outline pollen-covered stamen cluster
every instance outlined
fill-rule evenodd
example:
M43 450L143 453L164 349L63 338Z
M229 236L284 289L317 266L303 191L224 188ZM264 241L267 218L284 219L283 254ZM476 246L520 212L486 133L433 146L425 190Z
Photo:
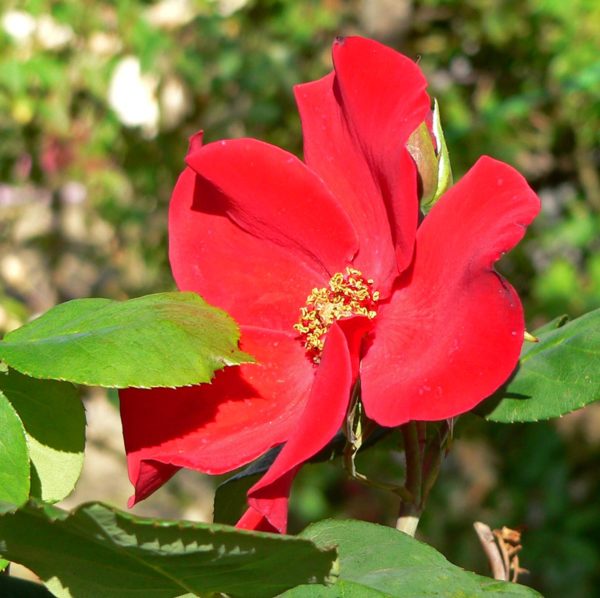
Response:
M374 280L364 278L360 271L347 266L345 273L337 273L332 276L327 287L313 289L306 302L306 306L302 307L299 321L293 327L299 332L309 356L318 364L324 346L325 336L330 327L335 321L355 315L362 315L371 319L375 317L379 292L373 289Z

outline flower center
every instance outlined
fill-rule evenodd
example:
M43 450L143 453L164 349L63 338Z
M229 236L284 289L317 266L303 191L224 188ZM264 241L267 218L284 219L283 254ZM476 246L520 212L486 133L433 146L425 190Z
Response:
M319 362L324 345L326 333L335 321L357 315L361 315L373 319L376 315L376 309L380 294L373 288L374 280L366 279L359 270L347 267L344 273L337 273L332 276L327 287L313 289L306 301L306 305L300 309L300 317L297 323L292 327L299 332L308 354L315 363Z

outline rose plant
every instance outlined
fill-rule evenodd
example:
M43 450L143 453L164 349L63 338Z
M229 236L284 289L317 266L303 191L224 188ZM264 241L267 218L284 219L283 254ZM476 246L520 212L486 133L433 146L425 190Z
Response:
M170 255L174 275L180 290L193 291L232 314L242 329L241 346L256 357L257 362L219 373L212 385L172 390L122 390L121 410L135 501L145 497L182 466L221 474L244 465L279 443L287 443L263 479L249 491L250 508L239 526L285 531L287 494L295 470L332 440L346 416L352 391L360 375L360 395L367 417L384 426L452 418L468 410L495 391L516 366L525 328L520 302L513 288L493 271L493 263L520 240L539 208L539 201L524 179L509 166L483 157L460 182L445 193L420 226L417 169L406 145L411 135L427 118L431 107L423 75L413 61L373 41L348 37L333 44L334 71L321 80L296 87L305 140L305 164L284 150L247 138L202 145L201 133L192 140L186 168L174 189L170 213Z
M202 132L191 139L186 165L173 191L169 214L170 262L179 293L149 296L119 304L105 300L80 300L64 304L9 335L0 343L2 418L12 435L2 446L7 484L0 497L0 555L32 567L57 596L109 595L126 596L148 586L156 596L221 593L235 596L316 595L307 583L329 584L319 595L338 596L346 591L420 595L434 587L450 596L452 584L469 595L497 593L536 594L523 586L506 586L456 569L434 551L412 539L447 446L453 419L474 409L494 421L531 421L556 416L599 399L597 376L581 354L598 349L598 312L566 324L562 320L531 336L526 332L522 305L513 287L494 268L494 264L520 241L541 207L537 195L514 168L484 155L454 186L437 108L427 94L425 78L414 61L375 41L353 36L333 42L333 71L321 79L295 87L304 136L304 162L282 149L253 139L233 139L204 143ZM182 467L219 475L248 465L263 476L251 487L237 528L139 520L98 503L87 504L70 515L49 507L43 491L53 475L31 484L30 468L40 469L31 448L40 423L22 399L50 384L67 389L66 381L118 388L130 479L135 489L130 506L154 493ZM324 452L338 456L354 478L389 489L401 497L396 531L358 522L321 522L296 537L286 536L289 492L298 469ZM394 428L400 429L406 466L403 478L386 484L357 473L354 456ZM113 573L74 573L64 553L72 543L89 560L105 559ZM389 546L390 565L380 554L362 559L358 541ZM64 551L30 550L35 533ZM520 572L513 559L496 577L504 580ZM425 561L436 574L415 576L410 569ZM487 549L492 567L505 538Z

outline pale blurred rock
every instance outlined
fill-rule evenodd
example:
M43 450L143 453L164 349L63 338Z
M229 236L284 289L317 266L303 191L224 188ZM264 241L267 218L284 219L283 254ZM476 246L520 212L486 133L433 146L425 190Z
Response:
M11 285L18 286L22 284L25 276L25 268L22 260L15 254L8 254L1 259L0 264L0 272L4 279Z
M457 464L462 477L468 485L466 493L461 490L459 500L455 505L458 510L465 510L474 509L480 506L488 494L496 487L498 482L497 461L497 456L487 443L477 440L470 440L461 438L454 441L451 454Z
M158 80L155 75L141 72L141 65L138 57L129 55L123 58L116 65L111 78L108 93L108 101L122 123L127 126L132 127L140 126L149 138L156 135L159 118L159 107L156 95Z
M106 250L111 242L113 242L115 238L115 231L112 225L98 217L91 222L88 233L88 238L91 243Z
M96 55L105 58L112 56L121 51L122 47L122 40L115 34L97 31L91 34L88 41L88 46L91 52Z
M451 60L450 65L450 72L454 80L464 85L474 82L476 75L473 69L471 62L467 56L459 55Z
M148 281L149 272L146 267L142 256L138 252L135 247L125 246L119 257L118 264L120 271L120 276L123 283L127 286L137 288L143 288Z
M86 223L87 213L85 206L78 204L64 204L61 209L60 214L60 229L63 236L68 240L72 242L86 243L88 240L88 231Z
M519 151L516 156L516 166L526 177L535 178L540 178L552 172L556 167L555 161L553 155L549 152L539 151L535 152L529 151Z
M571 439L578 434L582 435L586 442L593 446L600 446L600 403L593 403L583 408L568 414L558 419L554 420L558 432L564 437Z
M216 0L217 8L220 15L226 17L230 16L248 4L248 0Z
M7 10L2 16L2 27L7 34L19 43L27 43L32 37L36 29L36 19L29 13L24 11L14 10Z
M187 89L181 80L175 77L168 77L161 88L160 95L160 104L161 122L164 127L169 128L175 128L185 117L190 112L191 106L191 98Z
M38 17L36 27L36 37L40 45L46 49L56 50L62 48L70 43L74 37L73 29L67 24L57 22L50 14L45 14Z
M37 201L25 205L21 211L17 220L14 224L12 231L12 235L13 239L16 243L21 244L31 239L50 233L54 229L53 221L54 223L53 214L49 203Z
M0 333L5 334L14 330L22 325L23 323L22 321L10 313L4 306L0 304Z
M60 197L62 202L70 204L81 204L85 202L87 198L87 189L83 183L76 181L69 181L63 185L60 191Z
M64 252L61 256L55 269L53 275L53 280L56 286L65 297L72 298L88 297L92 295L92 289L98 278L98 272L96 267L79 256L73 253Z
M13 288L26 298L28 306L32 312L37 313L45 311L57 303L57 293L50 283L49 270L45 258L38 250L17 248L4 255L0 260L0 275L8 286Z
M393 36L400 35L409 27L413 9L412 4L410 0L364 0L361 4L360 19L366 34L372 37L385 39Z
M70 42L74 37L73 29L69 25L57 22L50 14L43 14L36 18L28 12L16 10L9 10L2 15L2 26L5 32L18 43L24 45L31 43L33 41L34 35L37 42L42 48L54 50L62 48Z
M146 10L146 18L152 26L168 29L176 28L186 24L194 18L198 12L198 4L193 2L193 0L162 0L155 3Z
M27 204L32 202L47 203L51 201L52 195L48 189L39 188L32 185L24 185L20 186L0 184L0 213L0 221L4 221L4 210L16 206Z

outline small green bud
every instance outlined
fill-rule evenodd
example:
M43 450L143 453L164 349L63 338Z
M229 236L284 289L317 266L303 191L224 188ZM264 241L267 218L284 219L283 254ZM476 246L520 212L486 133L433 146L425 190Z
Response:
M417 166L421 188L420 189L420 200L422 206L428 205L433 199L438 187L438 160L435 150L434 141L427 125L424 121L412 134L408 140L407 147Z
M422 213L427 214L442 195L452 186L453 180L448 151L440 119L438 103L435 99L432 114L432 132L424 122L415 130L409 139L407 147L416 163L421 183L420 201Z

